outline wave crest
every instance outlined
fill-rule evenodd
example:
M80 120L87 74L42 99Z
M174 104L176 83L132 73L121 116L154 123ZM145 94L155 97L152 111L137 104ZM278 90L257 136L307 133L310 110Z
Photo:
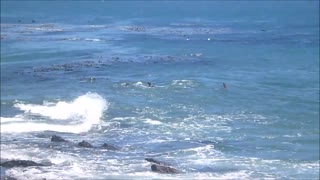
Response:
M108 102L99 95L95 93L88 93L81 96L70 102L60 101L56 103L43 103L43 105L29 104L18 103L13 106L25 112L24 113L10 118L6 117L1 117L1 133L8 133L12 132L17 133L25 132L42 131L54 131L63 132L78 133L85 132L89 131L94 124L99 124L104 111L108 108ZM38 119L30 119L27 114L37 115ZM54 124L53 120L59 121L63 120L63 124ZM19 123L17 120L17 116L19 117Z

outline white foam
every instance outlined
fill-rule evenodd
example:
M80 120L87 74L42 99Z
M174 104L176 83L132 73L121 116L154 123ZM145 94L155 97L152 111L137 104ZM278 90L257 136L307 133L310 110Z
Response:
M82 40L79 38L68 38L65 40L75 41Z
M93 38L85 38L86 41L98 42L103 41L101 39Z
M19 115L16 116L11 118L5 117L1 117L1 123L5 123L16 122L24 121L23 117Z
M173 80L172 83L172 85L184 88L192 87L195 86L194 82L191 80Z
M105 28L107 26L103 25L91 25L88 27L93 28Z
M12 132L16 133L38 131L54 131L63 132L78 133L85 132L89 131L94 124L99 124L104 110L106 110L108 103L100 95L93 93L90 93L83 95L70 102L60 101L56 103L45 103L42 105L28 104L18 103L13 106L24 111L24 114L17 116L19 117L25 115L29 113L40 115L40 119L36 120L32 119L28 119L27 117L21 118L14 117L10 118L5 118L1 117L1 133L8 133ZM65 121L63 125L59 124L54 124L50 123L50 120L63 120ZM44 124L43 119L48 119ZM13 122L4 124L3 122Z
M29 29L27 30L41 31L54 32L55 31L60 32L65 30L61 28L47 27L30 27L26 29Z
M139 82L132 84L135 86L141 88L150 88L148 85L140 81L137 81Z
M145 122L153 125L158 125L163 124L159 121L150 119L146 119Z

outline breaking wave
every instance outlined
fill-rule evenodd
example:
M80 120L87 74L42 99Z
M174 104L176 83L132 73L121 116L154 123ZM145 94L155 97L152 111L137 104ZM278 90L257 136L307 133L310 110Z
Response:
M24 111L23 114L16 115L15 117L1 117L1 133L17 133L39 131L53 131L64 132L77 133L86 132L90 130L93 125L100 123L103 112L107 109L108 105L107 101L99 95L95 93L87 93L87 94L80 96L72 101L70 102L63 101L59 101L56 103L50 103L46 102L41 105L31 104L18 103L13 106L20 110Z

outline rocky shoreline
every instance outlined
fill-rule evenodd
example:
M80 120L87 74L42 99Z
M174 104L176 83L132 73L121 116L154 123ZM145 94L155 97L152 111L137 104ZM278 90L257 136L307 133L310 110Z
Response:
M7 160L3 162L3 160L1 160L0 165L2 173L1 174L1 180L16 180L16 178L8 176L5 175L5 171L8 169L13 168L40 167L45 166L49 166L56 165L50 162L45 163L41 163L29 160L15 159L12 160ZM121 147L119 147L115 145L107 143L103 143L103 144L99 146L95 146L88 142L84 140L78 143L75 143L65 139L60 136L56 135L52 135L50 139L51 143L68 143L77 147L84 148L88 148L105 149L109 151L121 151ZM178 170L167 163L153 158L145 158L144 160L149 162L151 163L150 168L151 171L156 173L167 174L175 174L180 173L182 172Z

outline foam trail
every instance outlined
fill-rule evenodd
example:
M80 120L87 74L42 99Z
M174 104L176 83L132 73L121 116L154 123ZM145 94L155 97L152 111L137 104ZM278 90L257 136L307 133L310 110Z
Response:
M12 118L1 117L1 123L18 122L23 121L25 120L21 117L17 116L16 116Z
M18 103L13 106L24 111L24 114L30 113L42 116L46 119L50 119L44 123L36 122L33 118L32 122L30 119L26 118L19 119L19 122L17 122L16 117L10 118L5 118L1 117L1 133L8 133L12 132L17 133L25 132L42 131L54 131L63 132L78 133L85 132L89 131L94 124L99 124L104 110L106 110L108 105L107 101L99 95L95 93L90 93L80 96L73 101L69 102L60 101L56 103L45 103L42 105L26 104ZM50 123L51 119L58 120L64 120L64 125ZM10 124L10 119L12 120Z

